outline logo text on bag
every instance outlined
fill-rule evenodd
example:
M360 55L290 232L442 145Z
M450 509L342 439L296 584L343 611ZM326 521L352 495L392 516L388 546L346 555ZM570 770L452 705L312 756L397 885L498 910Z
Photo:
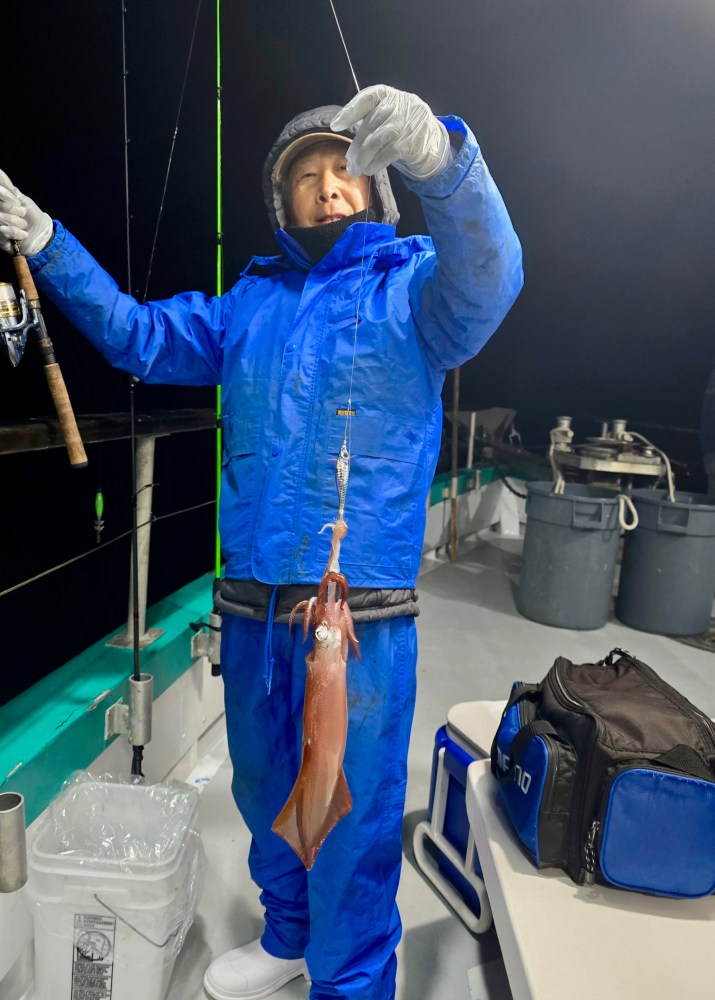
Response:
M520 765L516 765L513 779L523 793L527 795L532 779L532 775L524 770ZM509 770L510 762L510 757L497 748L497 754L498 766L501 771L505 772Z

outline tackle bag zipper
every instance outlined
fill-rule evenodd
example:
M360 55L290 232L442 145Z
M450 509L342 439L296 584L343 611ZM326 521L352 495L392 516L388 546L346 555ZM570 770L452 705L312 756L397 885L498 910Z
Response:
M585 869L585 874L583 884L591 887L595 882L596 852L595 843L601 824L599 820L594 819L590 827L584 847Z
M581 702L568 692L561 674L562 668L560 663L549 675L554 693L561 704L574 709L581 714L594 720L596 735L589 748L588 753L579 770L582 775L588 776L591 770L593 749L604 729L600 716L590 710ZM593 860L588 853L589 839L592 835L590 830L584 854L579 847L575 848L579 851L578 865L579 869L577 881L582 884L593 884L595 878ZM588 782L584 778L581 785L578 809L573 813L572 823L576 820L576 825L571 828L577 831L583 828ZM585 858L585 865L581 862Z
M617 653L629 660L636 667L646 683L670 702L678 707L686 715L698 724L701 733L705 738L705 742L715 755L715 725L712 720L679 692L668 685L647 665L623 649L615 649L611 653Z

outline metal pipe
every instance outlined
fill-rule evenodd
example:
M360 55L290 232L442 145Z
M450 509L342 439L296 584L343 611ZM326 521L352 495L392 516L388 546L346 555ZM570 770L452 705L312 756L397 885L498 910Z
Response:
M477 414L476 411L472 411L470 415L470 425L468 449L467 465L470 469L474 469L474 447L476 428L476 418Z
M449 553L450 561L454 563L457 559L458 549L457 516L458 484L458 445L460 382L460 367L453 371L453 394L451 454L451 489L450 512Z
M137 533L138 597L138 632L140 639L144 636L146 628L146 615L149 556L151 536L151 520L153 489L153 475L156 438L142 436L137 438L136 459L137 523L139 527ZM134 633L134 602L133 587L130 587L128 630L132 641ZM133 573L133 556L132 558L132 575Z
M162 630L152 629L146 630L147 593L151 532L154 461L156 436L142 435L137 438L136 447L136 515L138 527L137 538L137 556L138 625L139 645L143 648L147 646L162 634ZM130 564L130 578L127 629L112 639L108 645L130 648L134 646L134 558L132 553Z
M27 863L25 825L24 799L21 794L10 792L0 793L0 892L5 893L15 892L24 886L27 880Z
M150 742L152 725L153 684L153 675L141 673L138 680L133 677L129 678L129 743L135 747L144 747Z

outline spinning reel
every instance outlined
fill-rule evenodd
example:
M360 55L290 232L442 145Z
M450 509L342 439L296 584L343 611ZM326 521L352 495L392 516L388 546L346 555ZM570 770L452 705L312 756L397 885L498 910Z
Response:
M37 340L48 384L72 466L78 468L87 466L87 459L62 374L55 358L53 346L47 332L37 291L26 260L21 254L17 242L13 241L14 261L19 288L19 301L12 284L0 282L0 340L13 367L17 367L23 358L29 334L34 334Z

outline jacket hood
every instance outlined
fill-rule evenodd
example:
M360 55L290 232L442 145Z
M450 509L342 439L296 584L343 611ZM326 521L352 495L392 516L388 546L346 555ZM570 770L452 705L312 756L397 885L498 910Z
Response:
M313 133L326 133L326 137L337 136L330 128L330 122L341 109L339 105L330 105L316 108L299 114L287 123L269 152L263 168L262 183L264 198L270 221L274 230L284 228L287 220L282 184L276 180L276 166L281 155L298 138ZM372 191L378 202L376 206L378 221L395 226L399 220L399 214L388 175L386 170L381 170L372 179ZM356 133L356 129L352 128L336 133L351 140Z

